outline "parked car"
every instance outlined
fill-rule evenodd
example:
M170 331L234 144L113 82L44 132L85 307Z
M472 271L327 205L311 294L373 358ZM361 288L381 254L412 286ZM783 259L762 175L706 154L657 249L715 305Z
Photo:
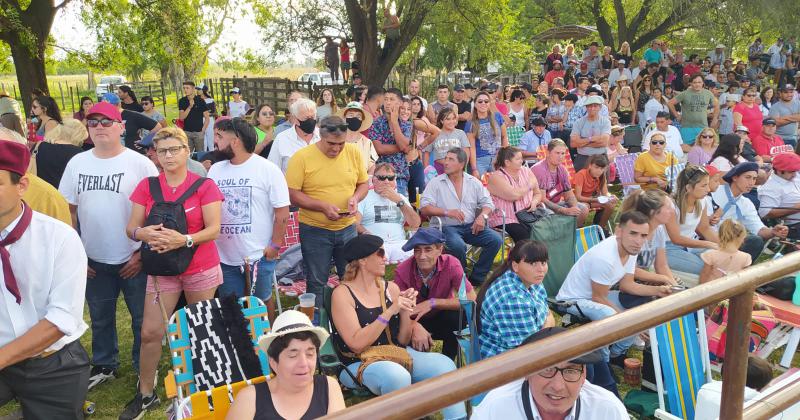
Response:
M449 85L472 83L476 81L473 77L472 72L468 71L454 71L447 74L447 81Z
M333 81L329 73L325 72L314 72L312 73L303 73L297 80L302 83L308 83L309 81L314 85L334 85Z
M114 92L119 86L128 84L124 76L116 75L112 75L110 76L105 76L101 77L99 82L96 87L96 95L99 102L102 98L102 95L108 92Z

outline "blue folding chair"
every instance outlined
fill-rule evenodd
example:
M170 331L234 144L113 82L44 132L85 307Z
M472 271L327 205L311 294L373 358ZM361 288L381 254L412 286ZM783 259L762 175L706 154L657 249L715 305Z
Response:
M705 318L703 309L670 321L650 330L650 336L659 406L655 413L655 418L671 420L693 420L695 415L695 407L699 390L706 383L712 380L711 366L709 357L705 325Z
M574 261L577 262L579 258L591 248L604 240L605 236L602 228L598 225L590 225L576 230L575 235L575 250Z
M467 298L466 285L467 280L465 275L463 275L458 294L459 301L461 308L459 315L459 324L463 325L466 320L466 327L459 331L454 331L460 348L456 358L456 364L458 368L477 362L481 360L480 350L478 336L475 319L480 314L476 314L476 306L475 302ZM470 405L474 407L478 405L486 394L482 393L470 399Z

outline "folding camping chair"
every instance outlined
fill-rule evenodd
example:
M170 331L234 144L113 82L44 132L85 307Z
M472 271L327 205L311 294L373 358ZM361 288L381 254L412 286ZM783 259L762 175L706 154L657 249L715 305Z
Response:
M266 305L259 299L249 295L238 300L251 340L252 350L257 354L259 372L247 372L242 361L242 356L233 344L222 318L223 308L220 299L204 301L179 309L172 316L167 327L167 338L170 349L172 369L164 380L168 398L175 398L174 406L177 419L223 419L235 394L246 385L264 381L270 373L267 355L258 347L257 339L270 330ZM193 348L202 349L202 355L194 354Z
M771 296L757 293L758 299L772 310L774 316L780 323L776 328L772 330L762 346L756 353L756 355L763 358L767 358L772 352L785 344L786 348L779 364L785 368L789 368L800 342L800 307L794 304L790 301L783 301Z
M625 197L631 193L632 191L640 188L639 184L635 181L634 165L635 161L639 154L637 153L629 153L629 154L617 156L614 161L620 182L623 187L623 196Z
M477 362L481 360L480 348L477 329L476 318L480 316L477 312L476 303L467 298L466 287L466 275L463 275L458 294L461 310L459 314L459 324L463 324L465 320L467 325L462 331L454 331L459 345L459 351L456 358L456 365L458 369L469 364ZM487 393L482 393L471 398L469 406L473 407L478 406Z
M705 324L705 317L703 309L670 321L650 330L650 337L656 381L655 387L658 393L659 407L655 413L656 418L667 420L693 420L698 391L702 385L712 380L711 366L708 349Z
M514 147L518 147L521 138L524 134L524 128L515 126L508 126L507 129L507 134L509 145Z

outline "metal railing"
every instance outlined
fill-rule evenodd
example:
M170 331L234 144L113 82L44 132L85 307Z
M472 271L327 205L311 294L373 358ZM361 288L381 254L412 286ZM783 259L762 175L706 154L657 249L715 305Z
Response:
M800 251L782 258L756 265L742 271L623 312L606 319L592 322L557 335L526 345L440 376L414 384L407 388L377 397L326 417L332 419L403 419L423 417L446 407L539 371L547 367L572 359L600 347L605 346L730 297L726 349L726 367L723 378L720 419L738 420L743 418L743 404L753 299L755 288L800 269ZM764 403L748 407L747 419L764 419L798 401L800 385L794 384L764 399Z

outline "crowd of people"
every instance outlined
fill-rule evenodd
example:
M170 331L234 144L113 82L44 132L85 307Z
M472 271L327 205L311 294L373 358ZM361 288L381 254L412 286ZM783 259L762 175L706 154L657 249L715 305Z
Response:
M397 87L363 86L355 71L347 102L338 104L333 90L323 89L316 101L299 91L290 91L282 120L269 104L248 105L240 88L231 89L232 101L219 109L207 87L185 81L174 124L154 109L153 97L138 98L128 86L102 96L98 102L86 97L72 119L63 118L54 99L36 91L29 128L6 92L0 92L1 115L0 142L0 239L6 307L0 329L0 404L15 397L29 417L78 417L87 391L116 378L120 365L130 363L140 378L120 419L136 419L160 402L155 389L164 330L162 312L172 313L182 294L188 304L230 295L259 297L269 307L273 330L260 340L275 378L242 391L231 409L231 418L313 417L345 408L339 384L380 395L456 369L456 332L465 326L460 300L475 300L480 356L485 359L559 332L542 283L548 271L548 243L529 240L538 220L555 215L575 217L577 226L599 224L607 236L574 264L555 297L574 302L573 313L595 321L673 293L686 272L705 283L756 262L767 239L800 237L800 157L796 153L800 104L794 85L797 53L792 39L766 51L751 46L750 65L726 58L724 45L702 57L656 40L637 63L625 42L617 54L592 42L581 54L572 46L554 46L540 78L508 87L489 81L437 86L435 98L420 97L420 81L412 80L405 93ZM526 413L609 419L626 417L610 366L642 339L633 336L489 393L473 418L521 417ZM331 331L318 327L319 319L288 310L275 319L272 282L290 215L297 210L302 267L317 308L324 308L324 288L333 269L341 282L330 298ZM318 351L329 337L348 370L335 378L315 376ZM130 314L133 345L120 356L116 318L120 293ZM342 46L329 39L325 55L332 72L345 62ZM494 266L505 235L515 242L503 264ZM91 359L76 340L87 328L92 330ZM445 419L466 418L463 403L442 410ZM23 263L28 253L41 252L46 241L50 246L35 267ZM637 152L632 167L624 167L618 157ZM611 194L609 184L623 184L625 195ZM474 263L468 263L468 247L481 251ZM41 386L52 390L53 400L42 401ZM83 302L88 302L90 325L83 323ZM397 264L393 278L387 278L386 264ZM621 182L623 171L632 173L632 182ZM434 351L433 340L442 340L441 353ZM45 369L52 356L58 369Z

